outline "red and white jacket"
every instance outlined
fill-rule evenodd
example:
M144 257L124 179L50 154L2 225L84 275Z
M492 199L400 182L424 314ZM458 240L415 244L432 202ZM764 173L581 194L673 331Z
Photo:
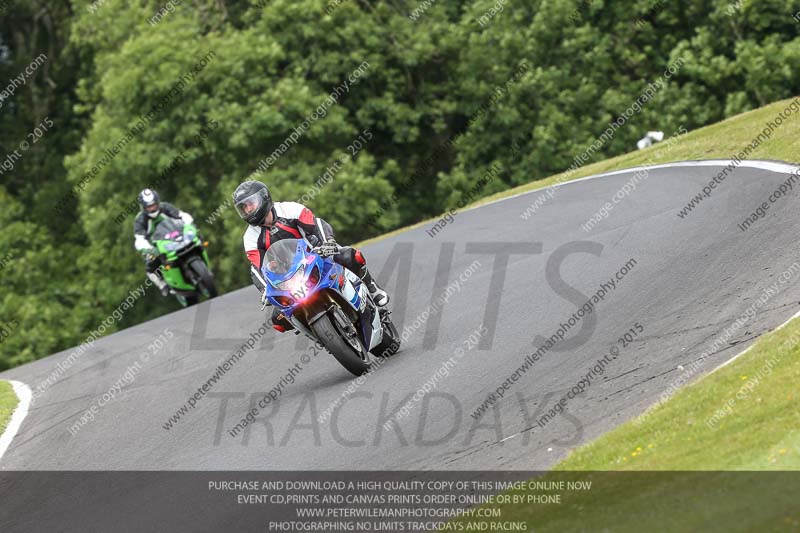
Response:
M266 251L274 243L280 240L290 238L307 238L313 235L320 244L334 237L332 227L322 219L315 216L308 208L297 202L275 202L273 206L274 223L271 227L259 226L249 226L245 232L243 238L244 249L251 264L251 276L255 285L262 291L266 283L261 273L261 269Z

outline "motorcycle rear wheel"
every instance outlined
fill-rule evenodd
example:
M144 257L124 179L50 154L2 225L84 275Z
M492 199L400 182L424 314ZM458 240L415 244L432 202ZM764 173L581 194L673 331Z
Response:
M395 354L400 350L401 339L396 328L391 320L390 316L381 316L381 322L383 329L383 337L380 343L371 350L372 354L377 357L387 357Z

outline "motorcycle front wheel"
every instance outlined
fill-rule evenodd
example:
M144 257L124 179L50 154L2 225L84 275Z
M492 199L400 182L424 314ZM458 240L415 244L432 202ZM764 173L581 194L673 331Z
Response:
M313 323L310 327L319 340L324 346L337 360L341 365L354 375L359 376L365 374L369 369L369 365L359 354L343 337L346 333L340 332L334 323L333 318L328 312Z
M189 264L189 266L198 278L198 288L206 297L211 298L216 297L218 293L215 283L215 279L207 267L204 261L199 258L194 258Z

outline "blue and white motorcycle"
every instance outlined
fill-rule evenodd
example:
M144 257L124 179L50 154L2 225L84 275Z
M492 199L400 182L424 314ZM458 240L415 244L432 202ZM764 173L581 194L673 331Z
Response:
M262 271L267 282L266 295L268 301L281 310L294 327L315 342L319 342L349 371L355 375L363 375L369 368L373 356L386 357L399 351L400 338L387 310L376 305L359 276L333 261L330 257L338 252L338 247L325 245L314 249L305 239L284 239L273 244L267 250Z

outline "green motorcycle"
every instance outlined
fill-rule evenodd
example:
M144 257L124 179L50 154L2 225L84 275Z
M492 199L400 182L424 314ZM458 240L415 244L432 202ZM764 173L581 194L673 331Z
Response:
M209 244L201 239L194 224L184 224L181 220L162 216L149 240L154 244L161 260L160 273L183 307L197 304L201 295L211 299L218 294L207 253L205 249Z

